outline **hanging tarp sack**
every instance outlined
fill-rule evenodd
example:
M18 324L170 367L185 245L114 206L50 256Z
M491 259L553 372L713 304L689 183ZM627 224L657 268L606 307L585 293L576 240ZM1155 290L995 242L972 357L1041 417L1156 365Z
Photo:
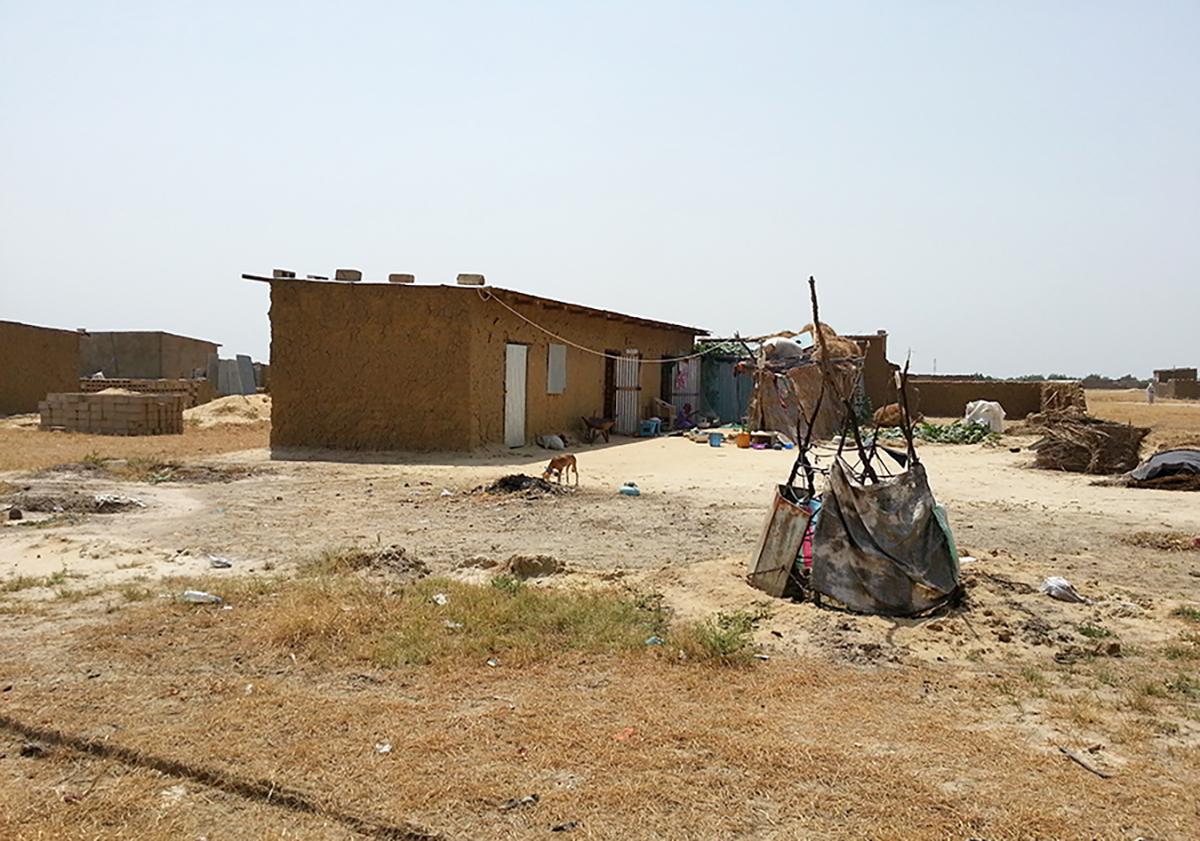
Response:
M858 612L901 616L923 612L949 599L959 588L959 566L957 553L943 512L935 503L923 465L916 462L899 475L882 478L878 483L863 485L853 478L838 458L830 469L829 486L821 498L822 513L815 527L810 587Z

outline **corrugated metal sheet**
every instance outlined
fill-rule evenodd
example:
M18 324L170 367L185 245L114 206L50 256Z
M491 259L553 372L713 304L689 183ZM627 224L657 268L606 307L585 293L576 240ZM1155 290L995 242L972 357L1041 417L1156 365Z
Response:
M640 425L640 355L637 349L626 349L621 358L616 361L616 419L615 432L628 435L637 435Z
M778 484L772 506L768 513L755 555L751 562L749 580L751 585L775 597L782 597L802 546L811 514L806 499L798 495L794 488Z

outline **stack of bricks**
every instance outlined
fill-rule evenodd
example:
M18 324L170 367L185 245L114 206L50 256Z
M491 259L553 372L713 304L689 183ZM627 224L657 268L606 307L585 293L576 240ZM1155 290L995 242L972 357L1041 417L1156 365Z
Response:
M93 393L112 388L118 388L148 394L172 394L186 397L186 408L191 408L212 401L216 396L215 387L206 379L137 379L115 378L84 378L79 381L80 392Z
M186 397L172 394L114 394L54 393L39 404L40 428L109 435L147 435L182 434Z

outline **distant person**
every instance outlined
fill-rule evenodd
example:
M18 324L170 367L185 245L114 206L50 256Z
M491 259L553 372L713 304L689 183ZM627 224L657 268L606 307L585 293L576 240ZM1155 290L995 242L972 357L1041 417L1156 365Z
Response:
M1150 381L1146 389L1146 396L1148 404L1154 404L1156 396L1156 390L1154 381Z
M697 425L694 419L695 414L690 403L686 403L678 412L674 422L675 429L691 429L696 427Z

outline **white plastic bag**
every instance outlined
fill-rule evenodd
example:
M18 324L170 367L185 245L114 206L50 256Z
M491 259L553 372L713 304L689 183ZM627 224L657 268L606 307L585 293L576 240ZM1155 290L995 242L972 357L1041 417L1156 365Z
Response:
M998 402L992 401L976 400L967 404L964 419L965 424L974 424L988 427L991 432L998 433L1003 432L1003 422L1005 418L1005 413L1002 407Z

